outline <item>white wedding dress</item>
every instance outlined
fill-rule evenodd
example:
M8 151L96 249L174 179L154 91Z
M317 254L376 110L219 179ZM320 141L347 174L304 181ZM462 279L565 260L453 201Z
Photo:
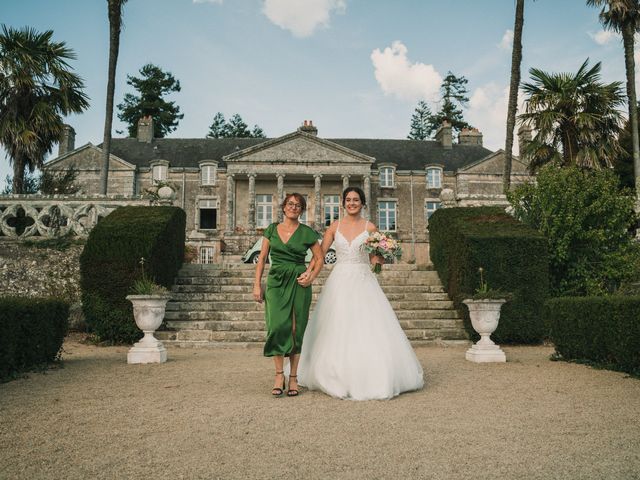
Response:
M334 397L355 400L388 399L407 391L423 388L423 370L389 302L370 268L369 255L361 248L368 235L366 229L349 243L339 230L338 224L334 243L338 259L322 290L308 324L304 336L298 374L299 383L311 390L320 390Z

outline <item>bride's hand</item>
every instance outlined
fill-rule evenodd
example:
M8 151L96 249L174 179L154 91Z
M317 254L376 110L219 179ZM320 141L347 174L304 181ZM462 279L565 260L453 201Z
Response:
M384 265L384 258L381 256L377 255L373 255L370 260L372 265L381 264L379 265Z

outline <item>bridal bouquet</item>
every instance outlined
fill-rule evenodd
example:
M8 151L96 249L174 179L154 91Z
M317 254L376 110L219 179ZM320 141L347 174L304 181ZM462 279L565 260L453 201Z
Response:
M363 248L367 253L382 257L386 260L390 261L401 258L402 251L396 240L378 231L370 234L369 236L363 245ZM380 264L376 263L372 269L375 274L380 273L382 268Z

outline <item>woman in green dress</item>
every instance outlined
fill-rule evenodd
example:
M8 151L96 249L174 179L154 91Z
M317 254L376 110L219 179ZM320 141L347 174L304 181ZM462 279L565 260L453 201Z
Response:
M272 395L281 396L285 390L284 356L290 357L290 375L287 396L298 396L297 370L303 339L309 315L312 294L310 285L319 273L323 265L323 259L317 235L311 228L299 222L299 217L307 207L303 196L297 193L287 194L281 206L284 215L282 223L274 223L265 229L260 253L257 264L253 293L254 299L260 303L265 302L265 318L267 329L267 337L263 354L274 358L276 376ZM260 282L269 251L271 255L271 264L264 293ZM310 247L315 260L313 269L306 273L305 256Z

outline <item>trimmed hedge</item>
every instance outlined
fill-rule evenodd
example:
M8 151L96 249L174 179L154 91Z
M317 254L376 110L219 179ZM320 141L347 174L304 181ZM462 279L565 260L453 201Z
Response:
M589 361L617 370L640 375L640 297L608 296L610 297L561 297L549 300L545 303L544 317L549 326L556 353L566 360Z
M58 359L61 351L63 340L68 328L69 304L59 299L41 299L18 297L0 297L0 381L4 381L13 377L18 373L41 367Z
M472 328L467 307L462 302L465 298L469 298L479 286L479 266L484 269L484 278L491 289L498 289L512 293L512 299L502 306L499 326L491 338L500 343L534 344L541 342L547 334L542 317L542 309L549 292L549 274L548 243L544 236L510 216L501 207L456 207L437 210L429 219L430 257L448 293L464 320L465 328L472 338L479 338Z
M80 259L80 267L83 310L89 327L101 341L112 343L132 343L143 335L135 325L131 303L125 298L130 292L133 282L141 276L140 258L145 257L144 274L170 289L184 258L186 214L182 209L175 207L147 207L133 206L119 208L106 217L91 231Z

